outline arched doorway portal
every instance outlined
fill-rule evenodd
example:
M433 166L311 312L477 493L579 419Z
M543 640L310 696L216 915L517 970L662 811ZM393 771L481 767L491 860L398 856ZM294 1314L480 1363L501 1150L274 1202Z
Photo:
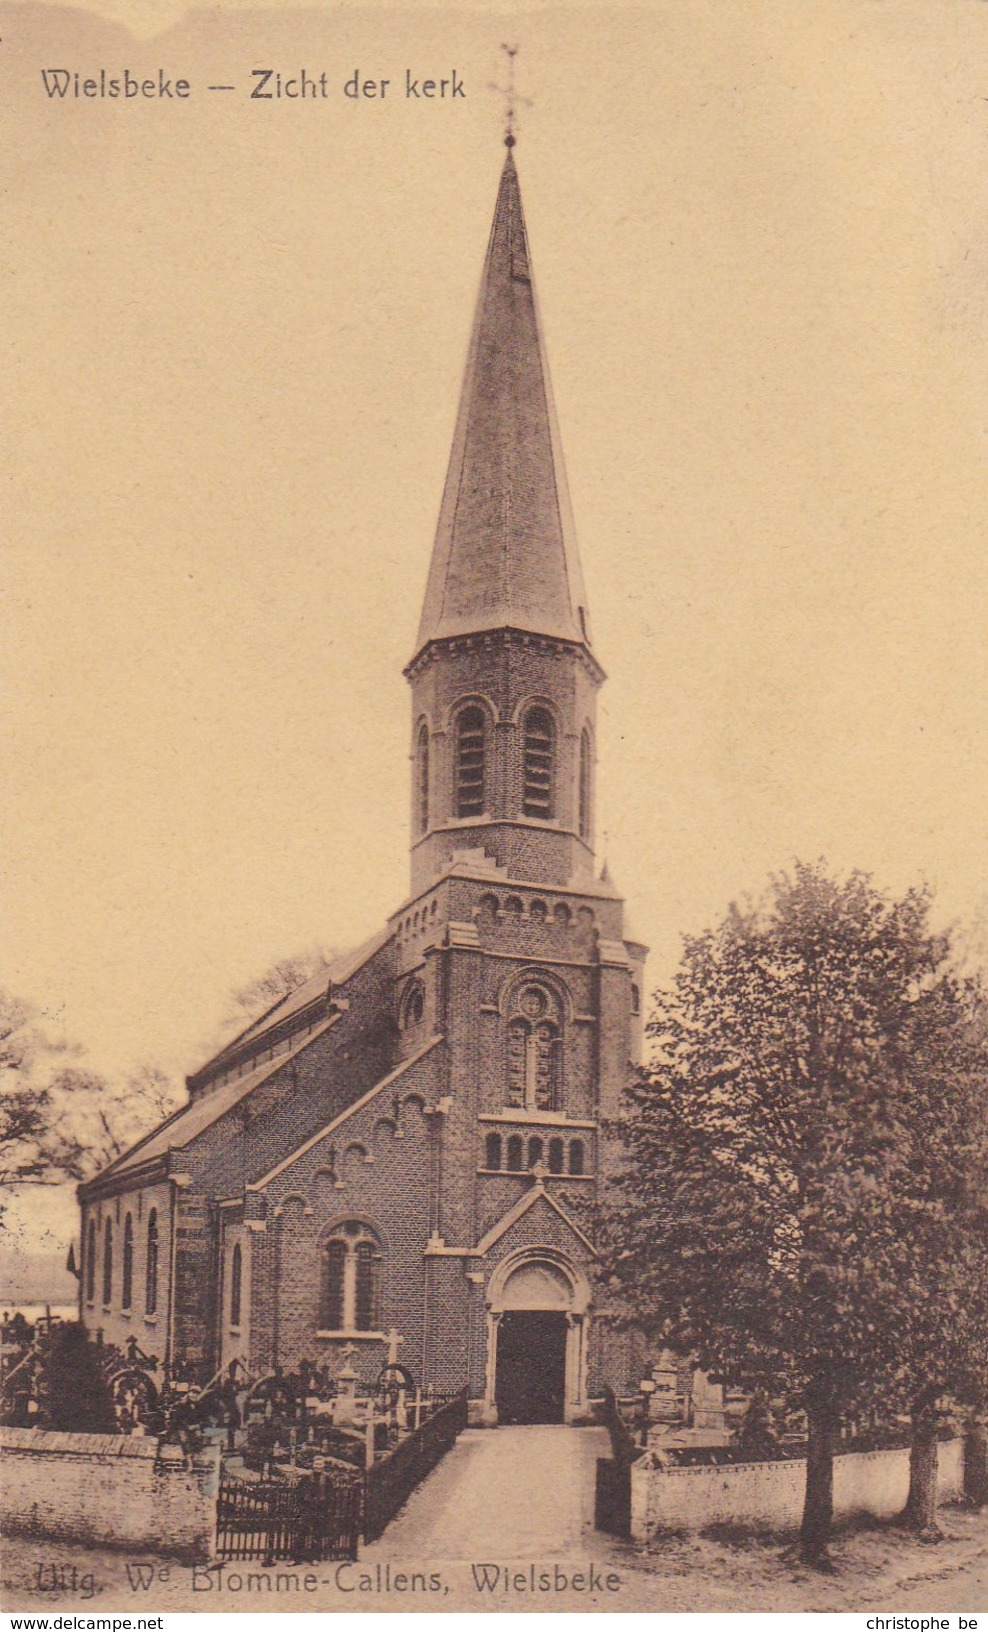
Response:
M488 1363L483 1419L490 1423L546 1423L579 1421L586 1413L586 1356L590 1286L581 1270L555 1249L529 1248L511 1255L494 1272L488 1290Z

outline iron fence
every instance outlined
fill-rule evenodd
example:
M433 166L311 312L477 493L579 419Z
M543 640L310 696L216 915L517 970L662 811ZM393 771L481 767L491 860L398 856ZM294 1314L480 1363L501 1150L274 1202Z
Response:
M422 1402L420 1424L364 1472L324 1474L299 1478L291 1483L222 1479L217 1497L216 1556L221 1560L306 1561L356 1558L359 1538L376 1539L422 1480L433 1470L467 1423L467 1391Z
M364 1477L365 1495L364 1536L370 1542L378 1537L418 1485L433 1469L451 1447L467 1422L467 1392L465 1388L434 1410L416 1430L367 1470Z
M297 1562L356 1558L363 1508L363 1482L359 1474L305 1479L289 1484L225 1480L220 1483L217 1503L216 1556L223 1560L260 1560L268 1564L281 1560Z

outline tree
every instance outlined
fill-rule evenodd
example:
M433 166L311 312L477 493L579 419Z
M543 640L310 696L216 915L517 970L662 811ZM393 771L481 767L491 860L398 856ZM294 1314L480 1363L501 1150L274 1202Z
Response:
M988 1383L988 1193L985 1189L988 1116L984 1067L984 1007L980 992L946 974L923 995L929 1023L915 1039L910 1074L910 1162L889 1204L899 1220L902 1259L899 1282L883 1316L894 1334L887 1357L888 1387L908 1411L912 1422L909 1495L903 1519L926 1540L942 1539L937 1520L938 1431L941 1423L940 1398L946 1395L983 1411ZM900 1327L896 1318L901 1306L909 1306L910 1320Z
M243 1026L259 1018L283 998L317 974L328 973L329 968L341 955L341 950L317 946L306 951L277 959L260 975L252 979L233 992L230 999L232 1008L226 1024Z
M48 1091L57 1110L66 1156L63 1165L72 1177L87 1178L103 1169L176 1110L184 1098L168 1077L157 1068L146 1064L120 1081L112 1082L85 1068L65 1068L55 1073Z
M50 1060L56 1050L40 1028L33 1008L6 992L0 991L0 1186L43 1180L56 1160L62 1165L70 1153L65 1149L51 1092L38 1075L38 1059Z
M932 1386L932 1296L964 1297L978 1258L957 1204L961 1172L971 1175L972 1136L958 1131L988 1076L988 1053L976 1024L979 992L951 971L945 941L928 930L928 896L919 890L889 903L862 873L838 882L819 867L801 865L775 880L761 906L733 907L719 927L686 942L680 969L648 1026L656 1058L633 1087L621 1129L628 1159L617 1181L618 1200L606 1225L605 1262L625 1296L628 1317L663 1339L689 1347L744 1387L783 1389L801 1399L808 1425L807 1472L800 1545L806 1560L825 1568L833 1508L833 1453L842 1413L877 1391ZM936 1289L929 1283L939 1230L972 1250L962 1265L940 1263ZM940 1107L948 1103L942 1137L930 1133ZM971 1333L959 1327L956 1361ZM910 1250L916 1230L923 1250Z
M68 1043L51 1040L33 1009L8 993L0 992L0 1189L21 1183L57 1183L89 1177L114 1159L178 1105L179 1095L164 1074L146 1065L121 1082L113 1083L80 1062L80 1051Z

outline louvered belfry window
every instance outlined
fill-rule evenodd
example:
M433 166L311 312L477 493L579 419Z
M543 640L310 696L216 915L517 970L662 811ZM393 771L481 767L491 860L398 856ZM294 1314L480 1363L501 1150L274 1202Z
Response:
M553 775L554 725L548 711L542 708L533 708L526 713L524 725L523 768L523 815L548 820L553 817Z
M485 772L486 744L486 721L482 708L469 706L458 716L456 742L456 813L459 818L483 815L486 799Z

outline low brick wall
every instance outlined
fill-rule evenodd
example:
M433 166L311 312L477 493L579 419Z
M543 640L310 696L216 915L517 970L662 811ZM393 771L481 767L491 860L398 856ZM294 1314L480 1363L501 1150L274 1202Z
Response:
M97 1545L137 1548L193 1558L207 1557L213 1544L220 1452L212 1447L187 1460L175 1456L175 1448L167 1447L159 1454L156 1440L123 1436L64 1433L7 1427L0 1429L0 1454L4 1471L0 1487L0 1527L2 1531Z
M648 1466L647 1457L631 1466L631 1533L635 1540L646 1540L658 1529L697 1530L716 1523L730 1523L768 1530L790 1530L800 1523L805 1485L805 1460L659 1470ZM909 1486L909 1450L843 1454L834 1459L834 1517L845 1518L864 1513L889 1518L904 1508ZM963 1492L963 1440L957 1438L939 1445L939 1491L941 1502L957 1497Z

